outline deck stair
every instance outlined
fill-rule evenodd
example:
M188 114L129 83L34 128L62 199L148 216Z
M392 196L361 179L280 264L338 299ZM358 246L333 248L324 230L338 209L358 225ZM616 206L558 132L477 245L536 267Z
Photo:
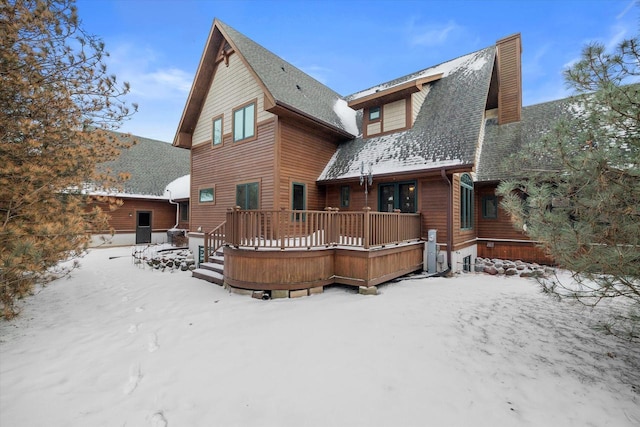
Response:
M224 257L221 252L217 252L209 258L209 262L202 263L192 272L192 276L218 285L223 286L224 282L223 274L224 268Z

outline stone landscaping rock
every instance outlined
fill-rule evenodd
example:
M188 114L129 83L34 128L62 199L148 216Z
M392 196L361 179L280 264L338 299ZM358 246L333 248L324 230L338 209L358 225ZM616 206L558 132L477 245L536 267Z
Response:
M510 276L516 275L518 274L518 270L515 268L509 268L505 271L505 275Z
M493 266L485 266L484 268L484 272L491 275L495 275L498 274L498 270Z

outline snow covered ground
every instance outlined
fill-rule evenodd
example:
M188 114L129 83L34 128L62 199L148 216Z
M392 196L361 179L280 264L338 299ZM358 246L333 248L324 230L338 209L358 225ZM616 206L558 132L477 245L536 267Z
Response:
M0 426L527 426L640 426L640 347L594 331L591 327L608 307L592 311L566 303L558 303L541 294L534 280L469 274L451 279L413 279L382 286L378 296L361 296L344 287L327 288L323 294L297 299L263 301L229 293L220 287L190 277L190 272L160 272L133 266L129 248L93 249L70 279L60 279L25 301L22 315L14 321L0 321Z

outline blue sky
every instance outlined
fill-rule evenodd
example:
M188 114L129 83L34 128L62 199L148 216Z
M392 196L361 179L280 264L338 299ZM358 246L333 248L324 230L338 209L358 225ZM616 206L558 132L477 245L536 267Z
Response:
M523 45L523 102L525 106L569 96L562 77L562 70L578 59L584 44L595 41L611 46L638 33L640 6L633 0L544 0L460 1L418 0L318 1L270 0L78 0L77 5L84 29L103 38L110 56L106 62L110 71L131 84L132 91L128 99L139 104L139 112L122 126L121 131L168 142L172 141L212 23L216 17L343 95L347 95L491 45L503 37L521 32Z

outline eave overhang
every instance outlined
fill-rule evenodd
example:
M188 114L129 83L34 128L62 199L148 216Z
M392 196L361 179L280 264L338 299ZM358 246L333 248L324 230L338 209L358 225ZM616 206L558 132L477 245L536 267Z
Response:
M424 84L436 81L443 77L443 73L439 73L434 75L406 82L377 92L359 98L353 99L348 102L348 106L354 110L358 110L366 107L377 106L401 99L421 90Z
M392 172L380 174L373 174L374 181L378 179L395 180L412 176L439 176L443 170L448 174L470 172L474 170L474 164L455 164L457 165L443 166L439 166L431 168L420 169L397 172ZM359 176L350 176L348 177L332 179L317 180L316 183L319 185L340 184L350 182L359 181Z

